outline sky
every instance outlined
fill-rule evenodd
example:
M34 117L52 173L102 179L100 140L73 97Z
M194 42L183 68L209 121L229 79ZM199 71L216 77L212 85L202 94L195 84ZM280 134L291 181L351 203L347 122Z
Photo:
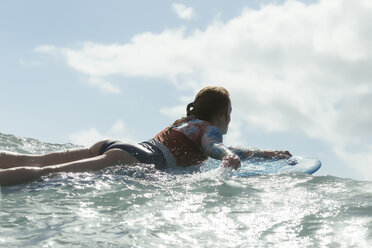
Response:
M372 2L368 0L313 0L309 1L291 0L285 1L273 0L231 1L211 0L167 1L71 0L59 1L37 0L0 1L0 114L0 132L23 137L30 137L52 143L71 143L88 146L102 139L111 138L132 142L140 142L148 139L180 117L185 115L186 106L201 88L208 85L221 85L231 93L233 111L229 132L224 138L226 144L266 149L287 150L299 156L321 159L323 165L317 175L330 175L361 180L372 180L372 44Z

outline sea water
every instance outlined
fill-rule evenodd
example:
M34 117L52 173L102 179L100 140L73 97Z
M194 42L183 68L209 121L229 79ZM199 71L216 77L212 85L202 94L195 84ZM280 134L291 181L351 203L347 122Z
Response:
M327 176L296 174L287 174L242 176L220 168L205 171L204 166L216 165L217 161L208 160L204 165L187 169L160 171L150 166L115 166L98 172L76 173L62 173L46 176L38 180L21 185L1 188L0 199L0 247L254 247L372 247L372 182ZM74 148L71 144L49 144L32 139L0 134L0 150L4 150L25 153L42 153L58 150ZM250 165L244 162L242 167Z

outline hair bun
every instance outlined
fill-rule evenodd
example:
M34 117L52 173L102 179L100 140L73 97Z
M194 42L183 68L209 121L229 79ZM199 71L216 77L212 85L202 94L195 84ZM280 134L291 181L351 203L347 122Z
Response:
M192 102L188 104L186 110L187 116L193 115L194 106L194 102Z

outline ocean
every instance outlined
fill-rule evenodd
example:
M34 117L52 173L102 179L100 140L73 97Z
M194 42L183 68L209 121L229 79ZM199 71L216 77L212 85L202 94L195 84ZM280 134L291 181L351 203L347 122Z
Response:
M1 187L0 198L0 247L184 247L372 247L372 182L340 178L329 175L308 175L291 173L267 175L240 176L225 169L204 169L218 165L216 160L208 160L204 165L186 169L171 169L164 171L157 170L150 166L115 166L98 172L76 173L62 173L45 176L41 179L17 186ZM74 144L51 144L28 138L23 138L0 133L0 150L24 153L44 153L52 151L74 148ZM250 166L250 162L244 162L242 167Z

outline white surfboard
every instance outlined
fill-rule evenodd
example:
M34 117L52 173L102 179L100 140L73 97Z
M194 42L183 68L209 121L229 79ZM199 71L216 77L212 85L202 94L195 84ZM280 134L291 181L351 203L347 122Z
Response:
M321 166L321 162L317 159L305 158L294 156L288 159L266 159L260 158L244 161L241 168L238 169L235 173L239 176L247 176L261 174L274 174L294 172L297 173L312 174L316 172Z

